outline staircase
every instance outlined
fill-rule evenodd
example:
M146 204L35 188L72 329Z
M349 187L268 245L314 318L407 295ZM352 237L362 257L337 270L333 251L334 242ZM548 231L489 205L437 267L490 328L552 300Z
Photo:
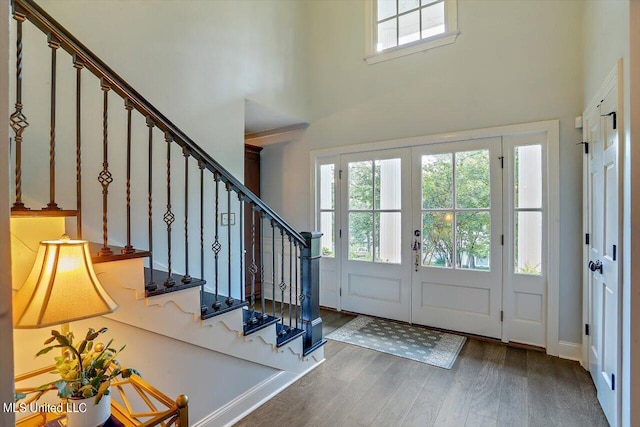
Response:
M267 379L218 408L197 408L197 401L190 404L192 412L204 414L195 425L221 425L234 420L323 361L322 321L319 316L319 232L298 233L284 220L32 0L13 0L16 45L15 110L10 119L13 136L12 152L15 177L15 201L12 208L12 248L14 289L19 289L34 260L39 240L59 238L62 233L91 241L95 269L102 284L119 305L118 310L102 319L142 341L174 342L175 348L185 352L193 346L209 351L213 360L223 360L219 353L263 368ZM41 76L43 81L23 81L23 65L32 62L47 64L46 70L28 76ZM24 46L38 39L30 35L38 31L46 36L46 46ZM42 119L42 105L48 97L47 121L27 118L27 112L36 111L35 118ZM245 248L243 224L250 224L251 245ZM146 375L160 375L162 370L149 364ZM36 335L25 334L24 343ZM34 90L45 87L48 94Z

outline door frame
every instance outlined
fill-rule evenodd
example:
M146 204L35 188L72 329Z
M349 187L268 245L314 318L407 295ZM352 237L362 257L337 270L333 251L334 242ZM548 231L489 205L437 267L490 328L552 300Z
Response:
M544 121L437 134L391 140L353 144L337 147L314 150L310 150L310 218L310 224L317 224L316 214L318 206L318 186L317 165L326 163L326 159L352 153L410 147L447 142L533 133L545 133L547 142L546 173L548 180L546 192L546 200L548 208L548 217L547 238L549 243L546 256L547 274L547 289L546 314L547 318L546 349L547 354L559 356L559 239L559 120ZM335 239L339 241L338 231L340 226L337 223Z
M624 253L625 253L623 234L623 213L624 199L623 195L625 138L624 125L624 98L623 71L622 59L618 59L617 63L609 73L592 99L583 112L583 118L587 118L589 113L598 108L605 96L617 85L618 104L617 109L618 149L618 241L619 247L617 251L619 257L618 268L619 297L618 305L619 309L618 318L618 346L622 345L622 298ZM582 366L589 371L590 363L589 356L590 352L589 337L586 333L586 325L590 323L592 308L591 303L589 282L590 274L583 274L583 297ZM589 156L583 155L583 236L590 232L589 223L588 175L589 171ZM617 419L621 421L622 397L622 385L616 388L617 398ZM586 268L590 258L590 245L583 244L583 268ZM622 374L622 351L619 351L616 363L616 371ZM588 126L583 126L583 141L586 141ZM620 381L624 380L624 375L620 374Z

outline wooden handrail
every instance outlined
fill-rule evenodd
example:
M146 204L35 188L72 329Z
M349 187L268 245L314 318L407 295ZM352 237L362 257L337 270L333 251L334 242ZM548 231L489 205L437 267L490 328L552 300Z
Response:
M305 239L273 210L184 133L113 70L32 0L12 0L13 12L25 15L27 19L44 33L53 36L60 41L60 47L76 58L99 79L104 79L109 84L111 89L130 102L136 110L153 122L155 126L164 132L172 135L175 142L213 173L218 173L222 181L229 184L231 188L241 196L244 201L255 206L257 210L264 212L265 216L273 220L277 226L303 246L307 245Z

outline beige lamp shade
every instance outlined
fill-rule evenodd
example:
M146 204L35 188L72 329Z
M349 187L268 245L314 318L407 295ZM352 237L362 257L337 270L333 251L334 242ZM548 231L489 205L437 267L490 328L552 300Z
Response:
M110 313L118 306L101 285L95 274L87 241L79 240L71 240L65 236L60 240L41 242L34 265L24 284L14 297L13 308L13 322L15 328L37 328L64 323Z

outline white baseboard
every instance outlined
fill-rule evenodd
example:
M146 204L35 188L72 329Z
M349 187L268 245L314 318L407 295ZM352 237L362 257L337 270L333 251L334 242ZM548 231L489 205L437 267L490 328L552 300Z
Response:
M582 344L569 342L559 341L559 353L558 355L560 358L582 362Z
M281 371L275 374L253 387L202 419L192 424L192 427L203 427L232 426L250 413L285 389L290 385L319 365L324 361L314 365L302 373L298 373L285 371Z

